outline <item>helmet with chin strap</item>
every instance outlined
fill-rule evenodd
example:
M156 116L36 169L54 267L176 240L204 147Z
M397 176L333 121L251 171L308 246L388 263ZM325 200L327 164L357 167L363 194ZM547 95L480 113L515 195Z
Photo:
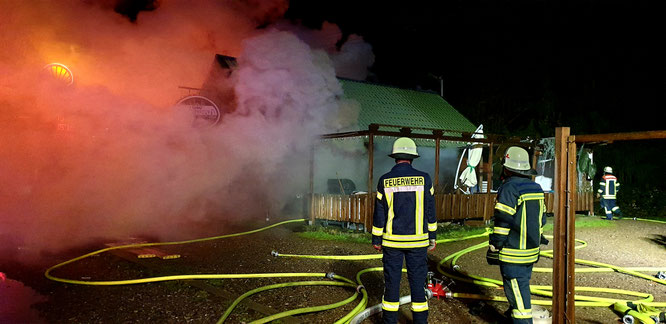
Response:
M417 147L415 143L412 139L405 137L401 137L394 141L393 145L392 152L389 156L396 159L407 159L409 160L420 157L417 151Z
M524 148L513 146L509 147L505 153L503 166L510 171L520 174L530 176L537 175L536 170L530 168L529 157L528 153Z

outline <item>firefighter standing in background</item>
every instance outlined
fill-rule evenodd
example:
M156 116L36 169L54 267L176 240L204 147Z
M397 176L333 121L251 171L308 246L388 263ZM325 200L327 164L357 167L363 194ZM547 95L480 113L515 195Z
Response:
M379 251L383 251L383 264L385 288L382 300L383 318L384 323L398 323L399 291L402 274L403 259L405 259L411 294L413 323L427 323L428 306L425 294L425 285L428 268L427 261L427 251L433 251L436 245L436 232L437 226L435 213L434 190L430 177L427 173L414 169L411 164L414 158L419 158L414 140L404 137L394 141L391 157L395 159L396 164L389 172L380 177L377 187L377 195L373 219L372 238L373 247Z
M503 282L504 291L510 305L508 312L515 323L532 323L531 298L529 282L531 278L533 264L538 261L540 245L549 243L542 235L542 227L546 223L544 199L544 195L540 185L532 181L530 177L537 174L535 170L530 168L528 152L524 149L516 146L508 148L504 157L503 170L504 181L498 190L494 216L494 227L489 239L489 249L487 255L488 264L499 264Z
M613 214L617 214L619 219L622 215L622 214L619 208L616 204L616 195L619 190L620 183L619 183L617 178L612 174L614 172L610 166L606 166L604 169L604 174L599 184L599 188L597 194L597 198L601 197L600 203L602 208L603 206L606 216L606 220L613 220Z

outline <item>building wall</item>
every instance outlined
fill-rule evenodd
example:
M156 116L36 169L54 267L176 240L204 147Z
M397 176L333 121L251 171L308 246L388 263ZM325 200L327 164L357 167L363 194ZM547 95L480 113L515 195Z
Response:
M328 180L332 178L334 183L339 179L350 179L355 185L355 191L367 192L368 170L367 138L351 138L347 139L324 140L315 148L314 173L314 193L330 193ZM452 192L457 164L463 148L440 148L440 164L439 179L440 187L437 191ZM380 176L389 171L395 164L395 160L387 156L391 151L394 138L386 138L376 137L374 141L373 178L373 191ZM414 160L413 164L415 168L428 173L433 181L435 164L435 148L434 147L424 146L417 147L420 157ZM347 184L341 180L343 187ZM339 182L334 190L340 187Z

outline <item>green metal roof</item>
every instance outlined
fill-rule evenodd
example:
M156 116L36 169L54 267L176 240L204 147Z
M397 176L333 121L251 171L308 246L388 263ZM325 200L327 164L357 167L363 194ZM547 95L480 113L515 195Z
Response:
M383 124L407 127L425 128L473 132L477 127L457 111L445 100L436 93L404 89L345 79L339 79L346 97L358 101L360 105L358 124L359 130L366 130L370 124Z

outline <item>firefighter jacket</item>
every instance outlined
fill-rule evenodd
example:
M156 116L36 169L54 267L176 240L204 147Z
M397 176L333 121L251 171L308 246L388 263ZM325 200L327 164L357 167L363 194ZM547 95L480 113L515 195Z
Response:
M498 191L495 208L493 232L490 236L490 243L499 249L499 262L522 264L531 264L538 260L540 243L542 238L542 227L546 224L544 198L544 194L540 185L527 178L512 176L505 180Z
M415 169L408 163L398 163L387 173L380 177L378 183L372 230L372 243L395 248L413 248L428 247L430 239L436 239L437 224L435 212L434 189L430 178L428 174Z
M616 199L616 195L619 190L620 184L615 176L611 174L607 173L603 175L599 185L598 193L601 194L604 199Z

